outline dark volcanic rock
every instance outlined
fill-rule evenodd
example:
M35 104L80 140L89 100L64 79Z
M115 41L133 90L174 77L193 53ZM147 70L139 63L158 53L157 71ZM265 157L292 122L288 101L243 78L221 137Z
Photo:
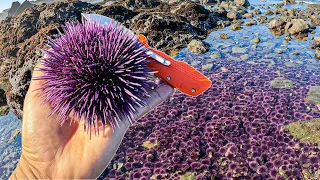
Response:
M120 5L113 5L111 6L107 6L107 7L102 9L97 12L98 14L102 14L102 15L110 17L120 22L125 23L126 23L127 20L130 20L139 13L128 9Z
M20 14L26 9L31 7L34 6L33 4L28 1L24 1L19 7L13 15L14 16L16 16Z
M138 15L133 19L133 23L130 28L139 34L145 34L150 42L149 41L150 45L158 49L162 49L168 53L171 51L166 47L171 47L175 45L182 44L187 44L192 38L200 33L200 30L196 28L189 24L185 17L164 13L160 13L152 12L150 13L142 13Z
M124 5L127 7L136 9L143 8L153 8L159 5L160 3L160 1L158 0L125 0Z
M0 90L0 116L2 116L7 115L9 111L9 106L8 108L6 97L5 90L1 89Z
M210 11L206 9L202 6L198 4L188 2L184 2L177 5L177 6L172 8L171 12L174 14L180 15L186 18L187 18L188 21L198 21L196 22L202 21L206 21L209 17Z
M11 7L8 12L8 16L10 17L13 16L20 6L21 5L20 2L16 1L14 2L13 2Z

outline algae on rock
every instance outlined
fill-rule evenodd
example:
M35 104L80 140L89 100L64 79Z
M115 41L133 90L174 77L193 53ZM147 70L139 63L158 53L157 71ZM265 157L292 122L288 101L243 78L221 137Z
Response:
M289 130L290 133L297 138L300 139L301 142L307 142L318 143L320 148L320 118L316 118L308 121L304 121L294 122L289 124L284 127Z
M307 95L305 99L307 101L310 103L314 104L315 105L316 105L320 104L320 86L311 86Z
M195 173L191 172L186 172L186 173L181 176L180 175L180 180L195 180L196 178L196 177Z
M275 88L284 89L292 89L294 87L293 83L294 82L288 79L286 79L282 77L278 77L276 78L270 82L271 87Z

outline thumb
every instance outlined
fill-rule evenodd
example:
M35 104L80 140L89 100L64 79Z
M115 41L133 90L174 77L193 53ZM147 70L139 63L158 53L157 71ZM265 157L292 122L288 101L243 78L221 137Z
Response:
M174 88L169 85L165 83L164 83L160 85L155 89L150 92L150 97L146 98L145 100L147 105L143 107L137 109L138 112L136 116L135 120L137 120L147 113L160 104L172 95L174 91Z

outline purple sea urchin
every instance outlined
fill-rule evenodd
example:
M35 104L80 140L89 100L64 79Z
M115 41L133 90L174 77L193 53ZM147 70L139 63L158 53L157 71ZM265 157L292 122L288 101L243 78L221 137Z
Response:
M62 125L72 112L75 119L84 120L84 128L91 131L91 127L94 127L94 132L98 131L98 122L101 121L104 126L109 122L113 129L118 126L118 122L126 118L132 122L137 107L145 105L143 98L151 88L150 80L152 76L151 70L147 66L148 61L144 46L140 43L135 35L124 30L113 22L107 25L101 25L97 23L89 21L85 21L81 24L76 22L72 23L67 23L63 29L65 31L58 38L49 40L49 48L44 52L46 56L43 60L43 66L40 70L46 74L35 79L45 80L41 95L45 96L45 102L49 102L53 108L52 114L57 113L59 122Z

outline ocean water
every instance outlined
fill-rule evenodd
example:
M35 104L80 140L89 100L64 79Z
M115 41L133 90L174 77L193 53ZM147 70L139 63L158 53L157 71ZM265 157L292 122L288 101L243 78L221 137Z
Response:
M249 0L250 4L256 5L259 4L273 4L280 3L283 1L281 0ZM320 3L320 0L296 0L297 3Z
M16 118L12 112L11 112L6 116L4 116L0 117L0 179L8 179L9 176L15 168L15 167L19 160L19 158L21 154L21 134L17 136L14 140L10 140L12 133L16 130L21 128L21 121Z
M188 135L182 134L183 138L179 141L186 143L192 143L188 140L194 140L196 151L201 155L196 159L181 160L182 166L189 167L189 163L205 159L205 152L211 146L217 151L222 151L222 147L226 148L231 144L237 144L238 140L236 135L228 140L227 136L231 134L245 134L247 140L261 142L265 140L262 136L265 127L275 127L274 131L263 134L273 141L284 133L279 129L292 122L308 120L314 118L320 118L320 113L318 107L305 101L310 86L320 86L320 61L314 58L314 50L310 49L309 44L313 36L319 36L320 31L318 26L315 35L310 35L306 41L293 40L288 43L284 43L285 35L275 36L268 30L267 25L257 25L250 27L245 27L239 31L231 31L228 27L222 30L212 32L205 41L211 45L209 52L199 55L192 54L185 47L175 58L193 65L195 67L212 79L213 85L207 92L196 98L187 97L178 92L168 101L157 108L158 112L153 111L136 123L127 133L117 153L101 179L110 179L116 177L128 178L133 176L132 173L139 171L140 167L127 170L125 168L114 170L114 165L124 163L122 153L126 154L128 144L132 144L132 140L138 134L143 137L144 141L139 141L130 149L142 154L148 153L150 149L141 148L143 142L154 136L161 142L170 142L179 136L178 132L174 130L184 127ZM13 131L21 127L21 122L10 112L8 116L0 117L0 179L7 179L17 164L21 151L21 135L12 141L9 141ZM212 164L220 164L209 171L201 169L194 169L201 174L205 174L217 177L230 173L227 167L231 160L225 160L222 154L216 154L217 158L212 159ZM284 78L292 83L290 89L277 89L270 87L270 82L279 77ZM158 155L157 160L168 164L167 146L160 146L155 148ZM169 171L162 174L172 174L163 179L172 179L178 177L192 170L181 171L182 167L178 173ZM240 160L253 158L253 149L249 149L241 155ZM299 169L299 171L307 170L314 173L320 167L312 165L306 168ZM170 118L166 116L175 108L182 109L180 113ZM241 128L254 123L259 124L254 128L243 133ZM156 117L153 127L145 127L144 122ZM251 40L258 36L261 41L255 49ZM223 32L229 35L231 39L223 40L217 36ZM304 144L312 149L307 153L314 153L319 156L315 150L317 145ZM269 160L279 158L280 152L277 154L269 154ZM165 129L173 129L169 133L159 133ZM226 129L235 127L239 129L228 132ZM185 158L191 157L191 152L186 152ZM207 132L209 128L214 128L215 133L211 132ZM239 122L243 124L234 124L230 119ZM246 172L255 176L260 173ZM293 138L288 135L289 140L293 143ZM244 179L249 176L240 173ZM220 138L222 142L218 141L214 136ZM300 157L293 156L295 160ZM194 137L200 137L201 141ZM281 146L286 143L280 142ZM255 4L261 1L254 1ZM276 53L281 50L281 54ZM175 124L178 120L180 124ZM232 160L237 164L237 160ZM210 70L205 69L209 66Z

